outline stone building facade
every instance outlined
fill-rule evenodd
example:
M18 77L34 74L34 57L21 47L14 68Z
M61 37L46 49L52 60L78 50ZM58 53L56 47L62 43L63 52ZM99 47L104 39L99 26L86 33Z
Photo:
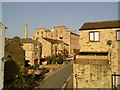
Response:
M61 52L65 49L68 50L69 48L67 44L62 41L48 38L42 38L39 40L42 44L42 56L43 58L49 56L50 56L54 54L63 53Z
M4 85L3 82L4 84L4 64L1 59L4 57L4 48L5 42L4 44L5 38L5 29L7 29L7 27L6 27L2 24L0 22L0 89L2 90Z
M78 45L79 39L79 35L75 34L77 32L75 30L71 31L67 30L69 29L64 26L55 26L55 28L54 26L52 30L50 30L43 28L36 29L35 33L32 35L32 39L37 40L43 37L44 38L48 38L53 39L60 40L64 42L69 45L69 53L72 53L73 49L79 49L79 43Z
M42 51L42 47L41 43L36 40L33 40L29 38L23 38L25 39L21 39L21 43L24 44L22 46L25 51L25 60L29 60L30 61L29 64L31 65L35 65L33 64L38 63L39 65Z
M6 37L5 44L5 56L12 58L10 59L17 63L20 63L18 64L24 65L25 61L24 62L25 55L25 51L22 47L21 48L22 44L18 43L13 39L7 39ZM14 48L13 49L13 47L14 47Z
M79 42L79 38L80 36L79 35L72 32L70 32L70 45L69 43L70 50L70 54L72 54L76 51L75 50L79 51L80 50L79 46L80 46Z
M118 74L120 74L120 37L120 29L119 20L114 20L116 21L112 21L94 22L90 22L86 23L79 29L80 31L80 52L78 56L77 57L78 64L75 64L74 67L74 74L80 75L77 77L77 81L78 85L77 87L82 88L110 88L112 87L111 82L111 75L115 73ZM76 87L76 80L74 76L74 87ZM86 83L89 83L87 86ZM96 84L93 82L97 82ZM101 80L99 79L100 77L101 79ZM82 77L80 76L83 75ZM91 79L93 78L94 80Z

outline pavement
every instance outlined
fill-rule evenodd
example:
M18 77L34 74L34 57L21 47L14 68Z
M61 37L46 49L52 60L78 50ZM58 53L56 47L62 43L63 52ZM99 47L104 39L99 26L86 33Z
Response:
M72 90L73 86L73 73L71 73L71 74L65 82L63 86L62 87L62 88L67 89L67 88L70 89L71 88Z
M72 63L71 61L71 63L64 65L52 72L48 74L47 75L45 79L42 83L39 88L72 88L72 86L73 88L72 83L73 82L72 77L73 68L72 65L73 67Z

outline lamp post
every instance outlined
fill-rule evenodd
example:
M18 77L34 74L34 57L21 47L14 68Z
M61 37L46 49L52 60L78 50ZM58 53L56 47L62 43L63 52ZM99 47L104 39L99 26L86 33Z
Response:
M75 73L76 85L76 90L77 90L78 86L78 81L77 83L78 79L78 75L76 74Z

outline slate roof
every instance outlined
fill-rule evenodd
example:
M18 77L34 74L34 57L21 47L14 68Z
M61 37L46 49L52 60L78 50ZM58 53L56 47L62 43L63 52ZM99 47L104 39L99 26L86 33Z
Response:
M47 38L42 38L53 44L57 44L62 43L62 41L53 39Z
M67 45L69 45L64 42L59 40L58 40L47 38L42 38L53 44L56 44L63 43Z
M111 20L113 21L108 21L94 22L87 22L83 24L83 26L78 30L86 30L97 29L101 29L114 28L120 28L120 20Z
M40 42L36 40L32 40L31 38L23 38L22 40L21 38L21 43L40 43Z

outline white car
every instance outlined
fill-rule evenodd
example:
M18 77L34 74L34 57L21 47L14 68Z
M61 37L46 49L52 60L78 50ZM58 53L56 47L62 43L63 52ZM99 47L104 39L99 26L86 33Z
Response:
M67 56L66 61L70 62L70 60L74 60L74 57L68 57Z

